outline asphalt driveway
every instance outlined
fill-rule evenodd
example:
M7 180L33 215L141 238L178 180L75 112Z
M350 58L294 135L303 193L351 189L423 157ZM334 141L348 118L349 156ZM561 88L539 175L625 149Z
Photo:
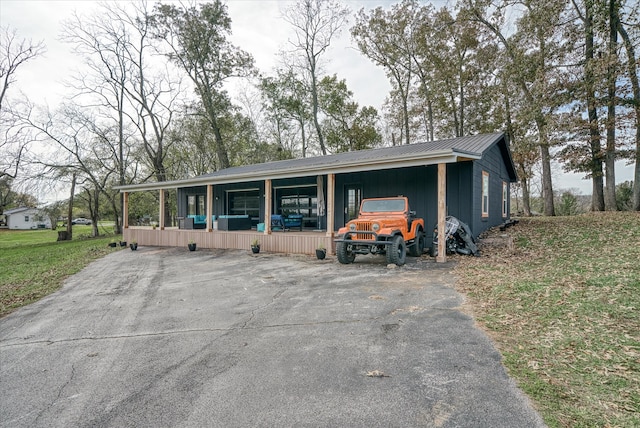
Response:
M62 290L0 320L0 423L4 427L508 427L543 427L540 417L506 374L500 356L488 339L459 308L463 298L453 290L448 266L437 265L426 256L397 269L387 268L380 258L357 259L354 265L341 266L333 257L321 262L310 257L261 254L253 256L249 252L146 248L133 252L123 249L95 262L68 280Z

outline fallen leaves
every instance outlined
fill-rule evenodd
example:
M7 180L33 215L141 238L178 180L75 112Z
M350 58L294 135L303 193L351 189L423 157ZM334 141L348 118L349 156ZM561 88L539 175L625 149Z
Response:
M537 404L549 425L570 426L584 425L607 426L630 426L639 421L627 409L640 406L640 318L637 313L640 303L640 218L637 213L599 213L572 217L526 218L506 233L492 230L485 234L490 243L486 248L481 242L481 258L458 258L456 270L459 290L467 294L467 304L480 325L487 329L505 357L505 364L521 386ZM565 404L563 397L574 397Z

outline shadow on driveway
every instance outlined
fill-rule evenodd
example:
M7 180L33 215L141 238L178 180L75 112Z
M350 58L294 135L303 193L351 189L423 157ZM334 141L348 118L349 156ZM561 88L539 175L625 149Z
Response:
M540 417L506 374L500 356L486 336L474 327L473 320L458 309L463 297L453 290L449 266L436 265L429 257L410 259L405 267L388 269L380 257L361 257L352 265L339 265L334 257L320 262L308 256L252 255L247 251L216 251L145 247L136 252L119 251L97 261L69 279L63 289L0 320L0 424L7 427L58 427L81 426L138 427L420 427L543 427Z

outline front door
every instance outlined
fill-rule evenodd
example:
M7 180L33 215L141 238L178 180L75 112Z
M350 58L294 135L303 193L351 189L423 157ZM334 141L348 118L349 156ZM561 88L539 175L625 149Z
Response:
M345 199L344 220L345 224L349 221L353 219L358 217L359 212L360 204L362 200L362 187L359 185L346 185L345 188Z

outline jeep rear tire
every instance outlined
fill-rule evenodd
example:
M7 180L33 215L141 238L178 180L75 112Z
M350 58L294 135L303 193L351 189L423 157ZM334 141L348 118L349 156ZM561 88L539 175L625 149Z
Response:
M393 237L392 242L387 251L386 257L388 263L396 264L397 266L401 266L405 264L406 258L406 243L401 235L397 235Z
M421 228L418 228L414 242L409 248L409 252L410 256L416 257L420 257L424 250L424 235Z
M336 250L338 261L342 264L349 264L354 262L355 258L355 254L349 250L349 246L347 242L343 241L344 242L338 242L336 246Z

